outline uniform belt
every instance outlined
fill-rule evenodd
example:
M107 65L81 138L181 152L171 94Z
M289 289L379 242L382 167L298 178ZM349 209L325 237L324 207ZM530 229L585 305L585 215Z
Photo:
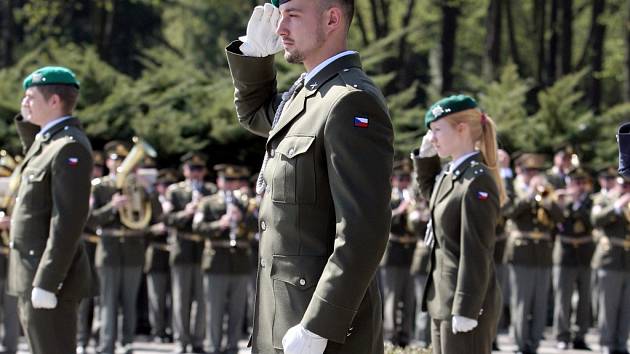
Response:
M209 240L210 247L215 248L243 248L243 249L251 247L251 245L249 241L237 240L211 240L210 242Z
M82 237L83 240L90 243L98 244L100 240L100 237L96 235L90 234L83 234Z
M395 235L390 233L389 237L389 241L390 241L403 244L407 244L416 243L418 240L418 238L413 236L405 235L406 236L401 236Z
M204 237L198 234L183 232L179 232L178 230L177 234L177 238L189 241L198 242L202 242L206 239Z
M571 245L576 248L582 245L593 242L593 238L591 235L579 237L568 236L564 235L558 235L557 237L561 243L567 244Z
M100 233L100 236L105 237L141 237L145 236L146 232L147 231L141 230L119 229L102 229Z
M171 251L171 247L169 244L158 242L152 242L151 241L150 246L154 248L162 251L169 252Z
M516 238L525 239L530 239L535 241L536 242L543 240L546 241L551 241L551 238L549 234L543 232L537 231L525 232L519 231L515 231L511 234Z
M613 238L605 236L600 239L602 243L619 247L624 248L625 252L626 251L630 250L630 239L625 239Z

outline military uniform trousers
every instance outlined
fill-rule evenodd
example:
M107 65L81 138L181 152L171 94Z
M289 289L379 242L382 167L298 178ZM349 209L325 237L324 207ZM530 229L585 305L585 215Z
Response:
M431 343L431 320L428 312L422 310L422 297L424 293L424 290L428 275L419 273L414 275L413 276L415 303L415 325L413 339L413 343L421 347L428 347Z
M99 352L107 354L114 353L117 336L118 322L118 307L122 304L122 313L123 317L122 326L122 344L127 345L133 342L137 319L137 314L136 303L140 286L142 274L142 265L135 266L102 266L99 270L101 289L100 287L101 294L100 298L101 312L100 318L101 324L99 348Z
M25 331L25 335L29 347L34 354L57 353L75 353L77 340L76 336L77 330L77 322L73 320L69 320L65 323L59 324L59 318L76 319L80 299L72 299L58 300L57 306L53 309L37 309L33 308L30 296L18 296L18 309L22 327Z
M382 266L380 270L383 289L383 305L384 307L383 318L384 339L397 345L402 344L408 344L410 340L413 323L413 307L414 303L413 290L413 283L409 267L393 266Z
M6 278L0 278L0 307L2 315L2 322L3 330L2 345L6 353L15 353L17 350L17 342L19 335L19 322L17 308L17 297L6 294Z
M250 277L248 273L242 274L204 273L204 289L206 294L208 343L209 354L217 354L225 352L227 354L236 354L238 351L238 341L241 336L242 323L244 319L247 299L247 287ZM223 326L225 311L226 307L228 316L227 333L227 347L223 351L221 345L223 334Z
M510 288L509 273L509 269L507 264L499 264L495 263L495 267L497 280L501 291L502 299L502 306L500 310L500 319L497 323L497 330L509 327L507 319L508 314L506 310L509 310L510 302Z
M453 334L451 321L431 319L431 331L434 354L488 354L492 352L492 342L496 333L496 323L497 319L491 316L481 314L478 318L478 326L469 332Z
M510 309L515 341L519 351L530 352L536 352L542 338L546 320L551 278L551 268L546 267L526 266L522 266L510 264L509 267L510 273L511 301Z
M167 310L167 298L170 280L168 272L160 271L152 271L147 273L146 277L148 297L148 310L149 320L151 327L151 334L155 337L165 337L168 320L169 318Z
M200 263L190 263L188 264L173 264L171 270L173 305L173 321L174 337L175 341L184 345L191 344L196 347L202 347L204 342L206 308L204 300L203 281Z
M555 297L554 308L554 330L557 341L568 342L574 340L583 340L592 322L591 309L591 287L592 281L591 276L592 272L591 268L587 266L575 267L555 265L553 268L553 285ZM572 296L577 287L578 299L577 307L575 311L577 330L573 339L571 335Z
M94 283L94 296L90 296L82 299L79 306L77 334L77 346L87 347L91 338L93 331L93 327L94 321L98 323L98 319L95 321L95 317L99 317L95 314L97 301L95 297L98 295L98 283ZM95 269L94 259L96 250L96 244L91 242L84 242L84 245L92 271L92 282L99 282L98 274Z
M598 324L600 332L600 344L602 348L606 347L612 351L623 351L627 349L627 342L630 331L630 272L604 269L598 269L597 271L599 290L598 303L599 301L599 313Z

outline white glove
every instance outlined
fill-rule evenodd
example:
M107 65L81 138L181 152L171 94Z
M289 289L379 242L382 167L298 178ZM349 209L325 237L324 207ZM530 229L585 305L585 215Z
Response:
M31 299L33 308L54 309L57 305L57 296L53 293L37 287L32 289Z
M283 349L285 354L323 354L327 344L328 340L306 329L300 323L287 331L282 340Z
M419 157L423 157L422 158L435 156L437 153L431 141L433 137L433 134L431 130L428 130L426 134L424 136L422 140L421 147L420 145Z
M453 334L468 332L474 329L478 325L478 321L476 320L461 316L454 315L452 319L452 330Z
M267 2L264 6L256 6L253 11L247 26L246 35L238 38L244 43L240 47L241 52L246 56L257 57L264 57L276 54L283 49L282 41L280 37L276 32L281 16L279 9Z

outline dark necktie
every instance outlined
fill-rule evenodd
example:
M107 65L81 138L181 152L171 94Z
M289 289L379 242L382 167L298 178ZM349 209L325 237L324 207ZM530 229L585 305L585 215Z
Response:
M304 85L306 74L304 72L290 88L287 92L283 93L281 101L275 113L271 128L272 129L276 126L279 120L285 105ZM266 151L259 174L257 179L256 186L256 194L262 195L264 192L267 185L263 177L263 173L269 158L269 155Z

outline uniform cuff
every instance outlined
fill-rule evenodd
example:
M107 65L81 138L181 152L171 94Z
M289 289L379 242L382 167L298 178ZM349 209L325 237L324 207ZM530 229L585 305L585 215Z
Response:
M322 337L335 342L343 344L349 334L351 324L357 312L352 310L334 305L314 294L306 311L301 322L306 329Z
M273 55L261 58L255 57L244 56L238 48L242 42L238 41L234 41L227 46L226 49L227 60L231 71L234 78L246 83L248 78L256 78L256 82L261 82L275 80L276 74Z

